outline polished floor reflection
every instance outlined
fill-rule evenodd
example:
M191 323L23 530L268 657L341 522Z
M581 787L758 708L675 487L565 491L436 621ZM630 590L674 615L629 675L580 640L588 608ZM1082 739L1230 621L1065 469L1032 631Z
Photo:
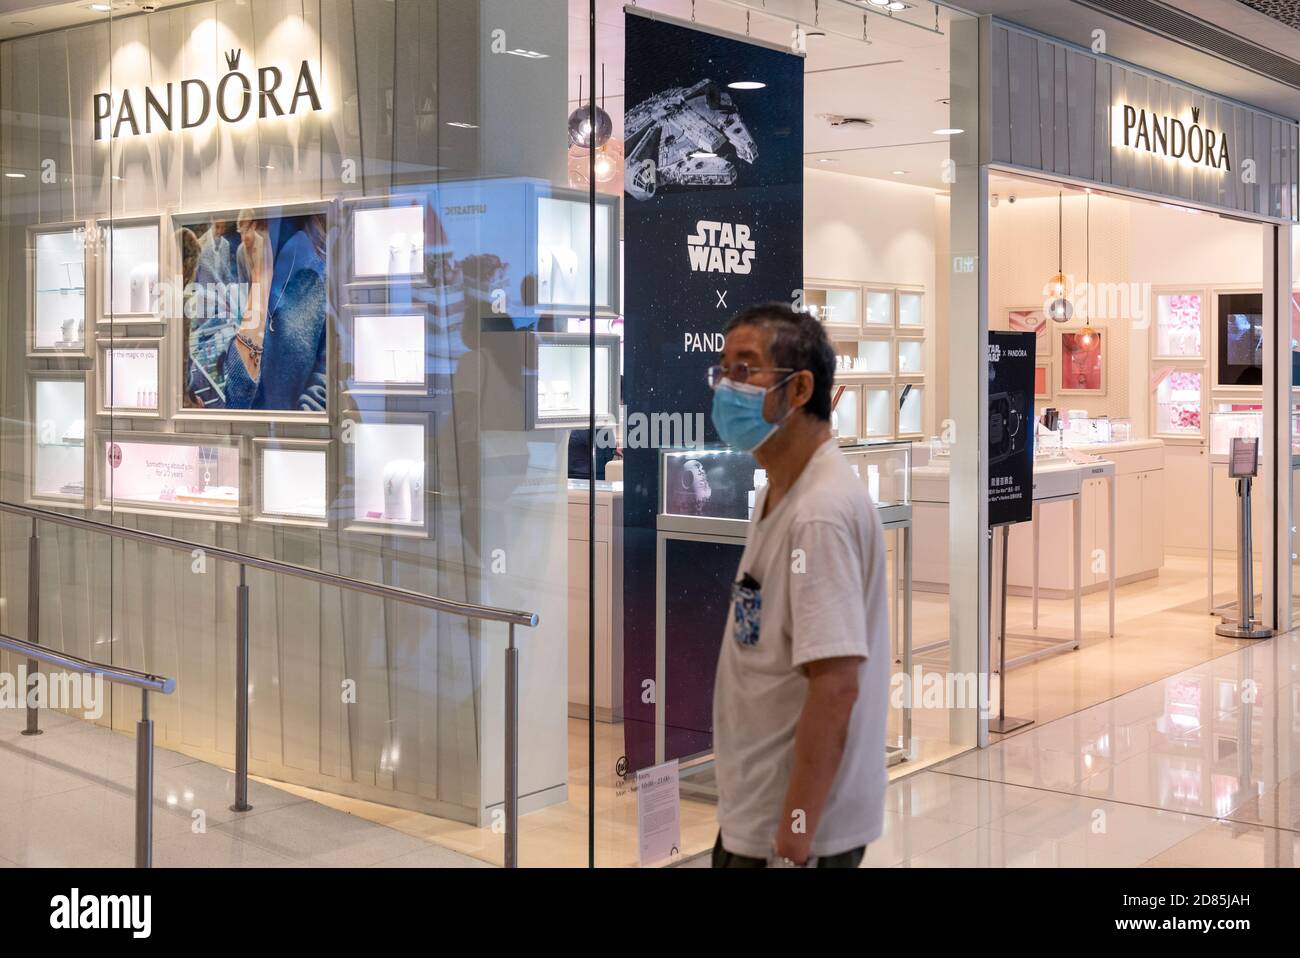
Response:
M893 783L888 792L886 835L868 850L866 867L1047 867L1156 866L1294 867L1300 859L1300 637L1293 633L1256 643L1065 717L1024 729L987 749L966 754Z

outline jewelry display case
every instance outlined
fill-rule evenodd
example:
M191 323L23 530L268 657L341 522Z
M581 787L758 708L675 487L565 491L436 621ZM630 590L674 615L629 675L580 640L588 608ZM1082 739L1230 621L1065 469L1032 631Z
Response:
M163 342L159 339L125 340L111 338L99 342L97 347L99 384L96 410L98 415L105 415L140 418L158 418L162 415L161 358Z
M184 434L125 433L102 430L96 433L98 482L96 508L103 509L180 514L198 514L211 519L238 522L241 517L242 493L241 470L241 438L236 436L207 437Z
M357 414L364 418L344 420L345 480L342 502L349 515L347 530L404 535L426 536L428 531L429 461L429 420L424 414L385 413L381 414Z
M160 277L164 275L161 260L161 226L159 217L102 221L98 225L99 234L103 237L103 251L99 258L99 317L101 322L122 323L160 321Z
M254 521L315 527L329 527L329 490L333 487L330 464L331 444L327 441L256 438L254 447L257 500Z
M425 395L428 391L428 367L430 316L428 309L418 304L407 306L351 306L346 309L347 329L344 353L344 389L352 395Z
M358 201L350 207L348 247L350 267L348 281L356 283L386 283L397 281L408 283L422 283L426 281L426 213L424 200L419 197L394 196L379 200Z
M86 229L84 223L32 228L27 239L30 256L29 354L35 356L58 354L85 355L87 350L86 326L88 311L86 255Z
M60 504L84 505L85 500L86 463L85 450L87 406L85 374L70 372L47 372L31 376L29 382L29 497L34 500Z

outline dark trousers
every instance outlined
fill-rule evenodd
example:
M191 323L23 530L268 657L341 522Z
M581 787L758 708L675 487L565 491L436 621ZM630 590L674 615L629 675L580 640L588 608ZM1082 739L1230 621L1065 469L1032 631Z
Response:
M765 868L767 863L765 859L749 857L728 852L722 845L722 838L719 832L712 853L712 868ZM819 858L816 867L821 868L858 868L865 854L865 845L845 852Z

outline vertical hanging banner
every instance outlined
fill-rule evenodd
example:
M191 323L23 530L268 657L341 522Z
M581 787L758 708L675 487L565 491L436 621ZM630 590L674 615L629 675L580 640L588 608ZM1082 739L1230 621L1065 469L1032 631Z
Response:
M989 385L988 434L989 487L988 492L988 519L990 527L1030 521L1032 514L1035 415L1034 410L1034 386L1036 335L1032 332L989 331L988 336Z
M655 765L655 720L661 697L655 686L657 605L656 522L660 496L659 455L662 448L717 439L709 418L712 396L705 373L717 360L727 319L756 302L799 302L803 268L803 58L788 51L625 7L625 275L627 435L625 440L624 557L624 729L628 771ZM732 567L710 595L701 597L698 633L668 637L665 654L671 661L675 647L689 647L689 667L667 668L678 677L669 693L677 707L698 718L687 736L674 736L670 720L662 762L708 747L711 737L707 721Z

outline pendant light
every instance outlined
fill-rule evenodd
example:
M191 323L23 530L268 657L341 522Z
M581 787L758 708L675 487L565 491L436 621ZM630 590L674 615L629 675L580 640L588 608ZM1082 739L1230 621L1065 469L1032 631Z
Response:
M1079 342L1085 348L1092 349L1098 338L1096 331L1092 328L1090 323L1093 297L1090 274L1090 209L1091 191L1089 191L1086 198L1087 205L1086 222L1086 288L1087 292L1086 303L1087 307L1083 326L1079 333Z
M1059 323L1069 322L1073 315L1073 307L1066 297L1067 279L1063 272L1063 193L1058 190L1058 272L1048 282L1045 288L1045 298L1049 300L1047 314L1050 319Z
M586 149L603 146L611 137L613 130L612 118L601 106L595 106L594 117L591 105L582 104L582 77L580 75L578 101L581 105L569 115L567 125L570 145Z

